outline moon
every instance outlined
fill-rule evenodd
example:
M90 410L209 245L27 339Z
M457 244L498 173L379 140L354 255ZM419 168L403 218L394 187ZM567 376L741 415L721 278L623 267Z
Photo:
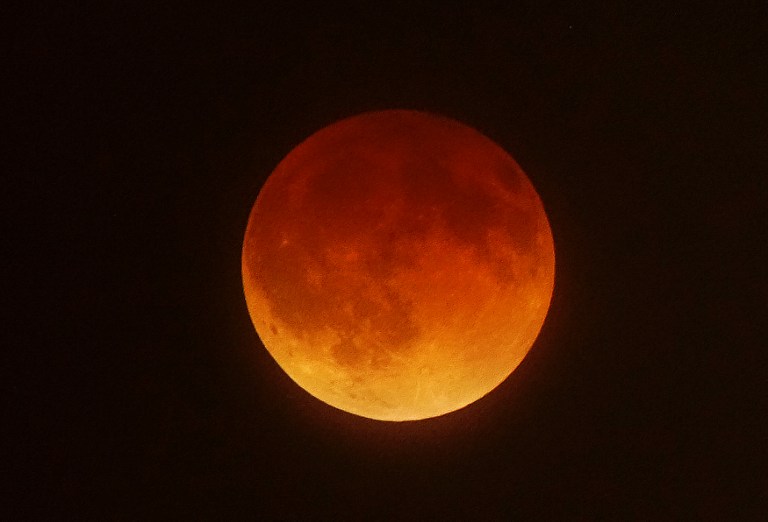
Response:
M389 421L418 420L442 415L469 405L492 391L512 373L532 347L547 315L554 284L555 258L553 238L544 207L530 180L510 155L479 131L448 118L414 110L384 110L352 116L323 128L295 147L277 166L259 192L247 224L242 253L242 275L247 306L258 336L279 366L303 389L330 406L367 418Z

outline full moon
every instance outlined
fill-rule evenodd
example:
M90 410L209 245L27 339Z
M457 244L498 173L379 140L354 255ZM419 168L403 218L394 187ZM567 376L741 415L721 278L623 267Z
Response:
M389 421L418 420L442 415L466 406L491 392L512 373L532 347L549 309L554 282L555 259L553 239L543 204L529 179L509 154L479 131L445 117L418 111L388 110L361 114L329 125L307 138L281 161L264 184L250 213L241 256L245 298L256 332L278 365L302 388L328 405L363 417Z

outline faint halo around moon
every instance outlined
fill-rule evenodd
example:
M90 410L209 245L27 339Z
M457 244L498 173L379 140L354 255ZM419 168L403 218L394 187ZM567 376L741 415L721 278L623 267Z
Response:
M364 417L392 421L416 420L437 416L462 408L489 393L513 372L534 343L548 310L553 289L555 260L553 238L541 200L524 172L508 153L478 131L448 118L418 111L388 110L361 114L324 127L293 149L278 165L260 191L248 221L242 253L244 291L250 315L262 343L284 371L306 391L333 407Z

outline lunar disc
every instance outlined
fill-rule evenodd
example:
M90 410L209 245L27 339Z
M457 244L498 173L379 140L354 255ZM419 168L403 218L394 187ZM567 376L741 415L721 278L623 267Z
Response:
M555 254L552 234L542 202L527 176L507 152L476 130L448 118L417 111L389 110L366 113L333 123L305 139L280 162L261 189L249 217L242 252L243 283L248 310L261 341L280 367L303 389L333 407L368 418L392 421L416 420L437 416L462 408L489 393L511 374L532 347L547 314L554 285Z

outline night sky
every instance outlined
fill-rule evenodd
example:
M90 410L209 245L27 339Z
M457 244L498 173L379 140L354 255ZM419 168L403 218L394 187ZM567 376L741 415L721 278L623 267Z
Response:
M768 288L758 256L765 240L766 158L765 48L758 21L768 19L766 8L736 8L728 2L703 2L695 9L592 1L565 6L549 2L504 2L491 9L440 2L420 9L404 3L388 7L268 6L263 2L195 8L159 2L107 2L75 8L50 3L13 12L5 111L4 240L6 264L4 368L10 371L4 419L8 519L395 520L742 520L763 517L768 490L765 425L767 387L759 332ZM303 139L333 121L365 111L389 108L426 110L454 118L481 131L514 155L537 189L549 214L557 254L556 283L550 314L532 351L508 380L484 399L451 415L415 423L381 423L342 413L314 399L288 379L259 342L244 302L239 261L246 221L259 189L278 162Z

